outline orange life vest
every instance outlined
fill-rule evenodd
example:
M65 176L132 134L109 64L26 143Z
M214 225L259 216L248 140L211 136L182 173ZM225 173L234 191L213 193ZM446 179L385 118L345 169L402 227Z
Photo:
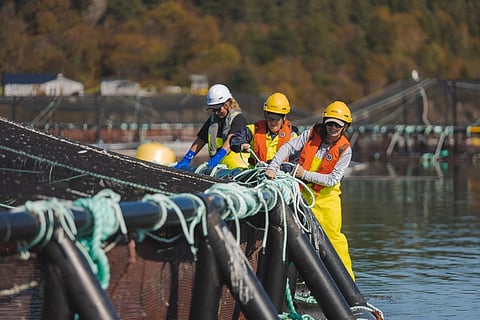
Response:
M266 135L268 130L268 126L266 120L259 120L254 123L255 132L253 138L254 146L254 151L260 160L265 162L272 159L267 159L267 144ZM286 142L290 141L292 132L292 125L289 120L285 119L283 124L278 133L278 138L277 151Z
M330 148L324 156L317 171L318 173L327 174L331 173L339 159L343 153L350 145L347 136L342 135ZM311 165L314 158L322 142L322 139L320 135L317 131L315 126L311 128L311 133L305 145L302 150L298 163L306 170L310 170ZM325 187L318 184L312 184L312 190L319 191Z

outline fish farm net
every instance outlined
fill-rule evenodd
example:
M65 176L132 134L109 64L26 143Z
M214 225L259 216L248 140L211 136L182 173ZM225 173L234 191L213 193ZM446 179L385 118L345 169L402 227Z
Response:
M125 319L188 319L190 315L190 305L195 274L196 265L187 242L179 240L172 246L159 247L159 243L152 239L146 238L141 242L130 240L118 244L107 253L110 269L110 283L106 291L120 318ZM0 281L3 289L0 298L0 319L42 319L47 267L34 252L27 261L18 254L0 255ZM241 231L241 247L253 269L256 270L263 235L242 222ZM243 319L235 300L226 286L224 285L219 303L218 319ZM4 247L0 252L15 252L15 248Z

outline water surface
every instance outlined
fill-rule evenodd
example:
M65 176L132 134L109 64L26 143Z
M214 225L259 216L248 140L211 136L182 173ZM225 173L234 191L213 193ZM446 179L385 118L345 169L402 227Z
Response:
M367 169L351 173L342 182L344 218L344 231L348 238L358 286L368 301L383 311L386 319L394 320L407 319L477 319L480 303L480 165L469 162L455 163L422 163L417 160L392 162L387 164L376 162L368 163Z

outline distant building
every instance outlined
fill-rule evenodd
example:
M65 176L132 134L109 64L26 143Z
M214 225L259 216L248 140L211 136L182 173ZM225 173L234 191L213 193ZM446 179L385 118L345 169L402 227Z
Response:
M84 95L84 87L82 83L65 78L63 74L47 73L45 74L3 74L2 81L4 96L59 96Z
M208 92L208 79L207 75L203 74L191 74L189 78L191 82L191 84L190 88L191 92L199 94L204 95Z
M140 95L141 91L140 85L132 81L128 80L102 80L100 86L100 94L103 96L131 96Z

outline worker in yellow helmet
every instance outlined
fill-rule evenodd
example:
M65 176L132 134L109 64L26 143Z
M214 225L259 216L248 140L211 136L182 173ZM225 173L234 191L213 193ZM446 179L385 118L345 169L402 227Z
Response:
M298 129L286 118L291 109L289 101L283 93L276 92L269 96L263 105L264 119L257 121L253 124L249 124L243 127L232 136L230 143L231 149L236 152L248 151L253 150L260 161L268 163L274 156L279 148L285 143L296 137L298 133ZM256 162L255 157L250 157L250 163L255 166Z
M352 122L351 111L343 101L334 101L323 111L323 122L314 124L310 129L304 131L299 137L283 145L269 164L265 173L268 178L273 179L282 162L289 157L297 156L299 165L294 172L296 177L306 182L307 187L302 190L303 197L310 203L314 200L312 211L328 237L350 275L355 280L350 256L348 250L348 244L347 239L341 231L342 223L342 217L340 181L349 165L352 157L352 151L346 133ZM315 196L311 200L311 194Z
M224 84L216 84L209 88L207 95L207 111L211 112L211 115L199 131L195 140L181 161L176 164L175 168L180 169L184 169L189 167L192 160L199 151L207 144L210 158L208 162L208 167L212 168L220 164L226 165L228 169L231 169L248 166L247 161L243 161L239 154L230 150L230 139L232 135L248 122L246 120L237 102L233 97L229 89Z

